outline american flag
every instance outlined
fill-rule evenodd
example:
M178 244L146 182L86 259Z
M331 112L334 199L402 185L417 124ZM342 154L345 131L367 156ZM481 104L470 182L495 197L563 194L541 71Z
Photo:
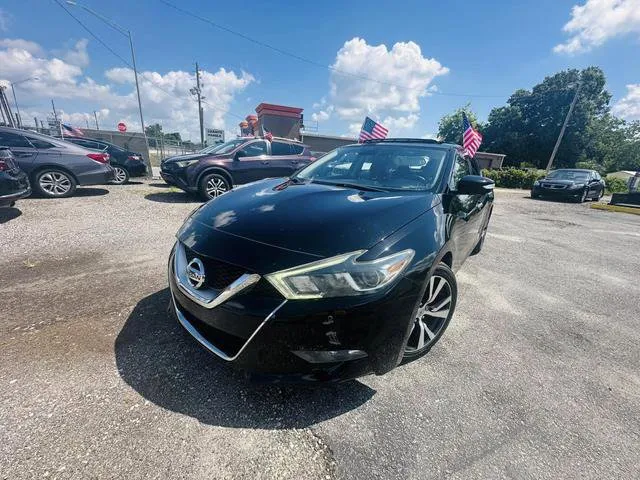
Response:
M367 140L378 139L385 139L388 133L388 129L384 127L380 124L374 121L368 117L366 117L361 129L359 137L359 143L362 143Z
M478 131L474 130L469 121L465 113L463 111L463 147L465 151L470 157L474 157L482 141L482 135Z
M62 134L71 137L79 137L84 136L84 134L80 129L67 124L62 123L61 125L62 129Z

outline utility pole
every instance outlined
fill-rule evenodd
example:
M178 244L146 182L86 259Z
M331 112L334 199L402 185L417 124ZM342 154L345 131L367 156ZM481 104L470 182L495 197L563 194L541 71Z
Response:
M582 78L580 78L577 89L566 116L557 140L547 165L546 170L548 173L551 168L556 155L560 145L566 129L569 120L572 114L580 92L582 84Z
M204 137L203 114L203 110L201 102L203 98L201 94L200 75L199 67L197 62L195 63L196 81L197 84L195 88L189 89L192 94L197 96L199 117L200 135L201 141L201 145L204 146Z
M89 117L85 116L86 127L87 129L91 128L89 126L88 118Z
M40 131L38 129L38 121L37 117L34 117L34 121L36 130L36 132Z
M99 130L98 119L96 111L94 109L93 113L94 113L95 122L96 126L96 130Z

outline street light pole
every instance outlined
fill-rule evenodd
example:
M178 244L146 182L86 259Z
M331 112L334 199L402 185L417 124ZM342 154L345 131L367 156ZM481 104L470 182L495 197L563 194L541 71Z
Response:
M31 80L39 80L39 77L35 76L37 77L29 77L25 79L14 82L10 82L11 87L18 120L18 127L22 127L21 115L20 113L16 95L14 85L17 85L24 82Z
M16 107L16 111L18 123L18 127L20 128L22 126L21 121L21 117L17 100L15 92L14 83L11 83L12 93L13 93L14 103Z
M579 95L582 85L582 78L580 78L577 89L566 116L563 123L562 127L547 165L546 170L548 174L551 168L556 155L564 135L568 122L571 117Z
M101 20L112 28L128 38L131 52L134 74L141 126L145 144L147 148L147 152L149 152L149 146L145 128L141 100L135 54L131 32L125 29L106 17L96 12L90 8L78 2L67 0L67 4L80 7L97 18ZM152 168L149 156L148 154L147 165L149 172L149 176L152 176Z

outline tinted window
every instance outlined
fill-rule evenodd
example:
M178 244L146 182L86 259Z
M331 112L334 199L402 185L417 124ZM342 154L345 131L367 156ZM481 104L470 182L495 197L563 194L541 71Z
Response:
M293 154L298 155L302 154L304 149L304 147L300 145L290 144L290 147L293 153Z
M547 176L548 179L559 180L570 180L576 182L584 182L588 181L589 176L588 172L572 170L558 170L554 171L551 171Z
M27 140L24 136L18 134L6 132L0 132L0 145L10 147L21 147L32 148L32 146Z
M53 148L56 146L55 145L40 139L31 137L29 140L34 147L38 149L46 149Z
M457 154L456 153L455 158L454 167L451 178L450 187L454 191L457 187L458 183L463 177L472 173L469 163L465 158Z
M267 154L267 145L265 141L259 141L248 144L242 149L243 155L241 156L249 157L258 156Z
M70 141L70 142L83 147L97 150L101 149L101 146L96 142L91 141L87 140L79 140L75 139Z
M338 184L342 183L385 190L401 190L424 191L432 190L438 185L446 164L447 150L419 145L365 145L341 147L323 156L298 173L297 178L319 183Z
M291 155L291 149L289 144L281 142L273 141L271 144L272 155L276 156L287 155Z

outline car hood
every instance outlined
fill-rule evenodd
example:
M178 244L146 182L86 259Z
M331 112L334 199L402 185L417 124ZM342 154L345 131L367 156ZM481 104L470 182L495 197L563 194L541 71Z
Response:
M435 206L440 200L439 195L423 192L365 192L354 189L314 183L308 184L292 184L283 178L264 180L236 188L230 192L204 205L191 218L192 222L211 229L272 246L320 257L325 257L371 247L409 222ZM182 235L186 237L190 233L183 231Z
M208 154L204 153L199 153L195 152L197 153L186 154L173 156L165 158L162 162L162 163L166 163L182 161L197 159L203 158L208 156Z

